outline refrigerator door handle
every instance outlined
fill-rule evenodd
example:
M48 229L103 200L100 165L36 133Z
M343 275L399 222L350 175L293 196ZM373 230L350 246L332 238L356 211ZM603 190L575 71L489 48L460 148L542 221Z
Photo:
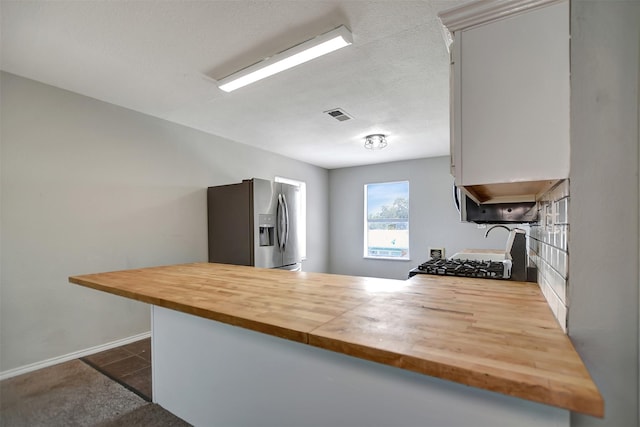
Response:
M284 207L285 221L285 235L283 247L283 252L286 248L287 243L288 245L289 235L289 209L288 204L286 198L284 194L282 194L282 198Z
M277 230L278 246L281 251L284 251L286 232L285 204L284 203L282 194L278 194L277 217Z

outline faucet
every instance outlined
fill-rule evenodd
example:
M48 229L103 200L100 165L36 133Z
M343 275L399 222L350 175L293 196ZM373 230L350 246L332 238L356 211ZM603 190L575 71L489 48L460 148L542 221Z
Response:
M510 275L512 280L523 281L527 280L527 265L528 261L527 257L526 240L526 231L517 227L512 229L503 225L494 225L485 232L485 238L488 236L489 232L495 228L505 228L509 233L506 251L509 255L510 259L512 262Z
M512 230L504 225L495 225L491 227L486 231L486 232L484 237L487 238L490 231L494 229L495 228L503 228L507 230L508 232L512 232L510 231Z

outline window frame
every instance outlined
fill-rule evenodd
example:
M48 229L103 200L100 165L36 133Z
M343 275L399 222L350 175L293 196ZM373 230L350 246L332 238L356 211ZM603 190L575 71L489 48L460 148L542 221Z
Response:
M390 181L367 183L363 186L364 205L363 220L363 258L366 259L382 260L403 261L411 261L410 257L411 253L410 248L410 180L398 180L396 181ZM406 183L407 187L407 217L406 222L407 226L407 240L406 255L402 256L377 256L369 254L369 240L368 229L370 221L368 217L369 202L368 197L368 186L391 184L399 184L401 183Z

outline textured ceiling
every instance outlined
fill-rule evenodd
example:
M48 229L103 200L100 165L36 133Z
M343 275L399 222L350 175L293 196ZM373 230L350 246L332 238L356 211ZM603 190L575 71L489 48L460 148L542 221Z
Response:
M243 143L329 169L449 154L448 59L436 13L462 3L456 0L426 1L178 1L1 1L1 68L6 71ZM221 92L214 83L226 75L340 25L345 25L353 32L354 44L345 48L231 93ZM363 148L363 136L372 133L388 134L389 146L383 150L371 152ZM340 123L322 112L339 106L355 119Z

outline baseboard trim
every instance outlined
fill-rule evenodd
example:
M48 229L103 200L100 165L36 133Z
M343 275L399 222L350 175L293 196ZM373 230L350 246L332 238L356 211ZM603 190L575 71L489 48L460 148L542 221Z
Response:
M151 337L151 332L145 332L140 334L117 340L104 344L52 358L20 367L1 372L0 373L0 381L6 379L40 369L83 357L113 348L131 343L137 341Z

